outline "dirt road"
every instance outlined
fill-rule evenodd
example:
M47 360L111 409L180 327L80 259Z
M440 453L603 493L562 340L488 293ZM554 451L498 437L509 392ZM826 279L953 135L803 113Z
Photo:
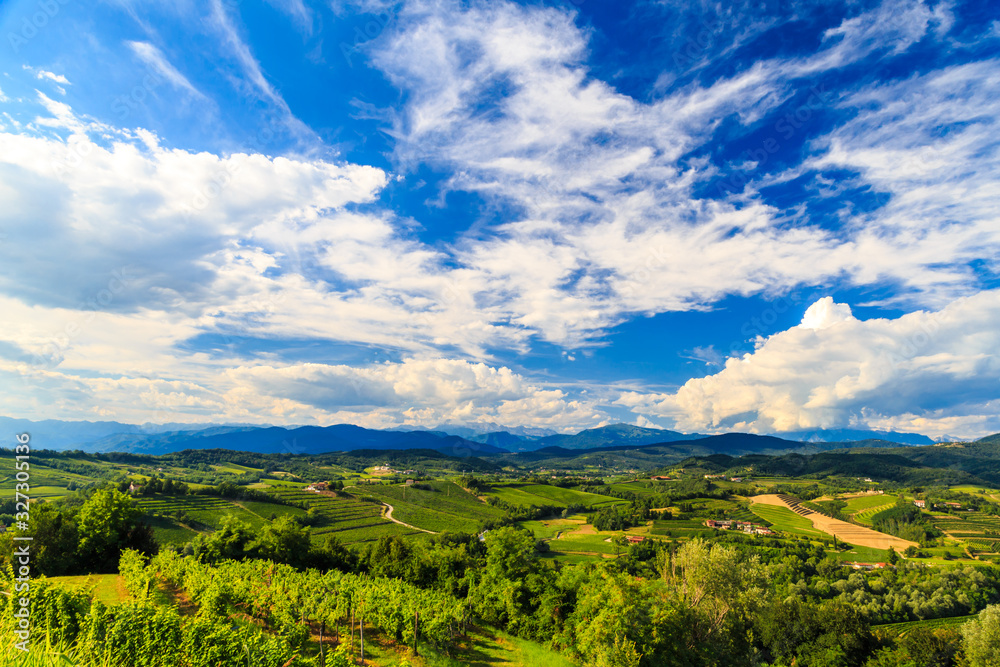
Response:
M407 527L412 529L431 534L438 534L437 532L417 527L394 518L391 516L394 510L394 506L384 503L384 507L388 509L383 516L387 519L393 522Z

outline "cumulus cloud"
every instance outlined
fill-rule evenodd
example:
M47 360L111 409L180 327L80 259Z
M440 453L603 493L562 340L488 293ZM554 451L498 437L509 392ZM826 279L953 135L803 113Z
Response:
M502 422L564 430L599 423L603 416L591 402L572 398L563 391L540 386L506 368L454 359L407 359L401 362L355 366L308 363L281 365L236 365L237 359L216 360L194 357L173 363L173 373L167 373L169 350L154 342L142 346L150 357L142 364L140 350L130 350L124 359L95 378L72 361L83 353L100 351L95 339L116 337L87 332L68 351L67 358L52 367L34 366L14 344L0 343L0 375L10 387L18 387L18 396L10 401L7 408L21 414L33 414L29 406L40 401L60 411L61 418L91 418L95 415L127 421L189 422L226 421L260 423L311 423L323 425L347 422L372 427L415 426L432 427L442 423ZM133 321L127 326L133 336L139 329ZM184 380L166 379L180 373ZM138 366L153 372L143 374ZM147 335L155 335L149 325Z
M98 142L110 129L80 121L67 107L42 97L52 115L38 121L65 135L0 133L0 225L6 230L8 247L17 249L0 268L0 287L8 294L42 305L72 307L84 305L104 290L115 272L128 271L133 286L106 306L116 310L146 308L204 309L215 298L233 300L242 294L238 285L220 285L229 265L250 262L251 257L267 262L242 242L257 227L270 224L321 224L350 202L368 202L387 180L383 171L369 167L243 154L223 156L162 148L156 136L144 131L114 133L112 142Z
M749 430L755 432L775 432L863 425L938 435L978 435L1000 429L995 409L1000 394L1000 292L990 291L955 301L939 311L918 311L893 319L857 320L845 304L836 304L828 296L811 305L799 326L759 340L754 352L727 361L723 370L710 376L691 379L674 393L624 392L616 402L638 413L672 419L683 430Z

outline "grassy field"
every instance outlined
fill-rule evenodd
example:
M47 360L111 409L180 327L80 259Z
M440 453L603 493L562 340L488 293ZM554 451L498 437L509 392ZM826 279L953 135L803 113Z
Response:
M524 521L519 523L520 526L532 531L538 539L550 539L562 532L568 532L585 524L585 515L581 514L575 514L566 518L562 518L533 521Z
M610 489L618 491L627 491L642 496L651 495L664 492L667 489L659 490L652 488L641 482L627 482L623 483L610 484Z
M568 535L549 541L550 550L559 553L573 553L586 552L615 555L617 546L605 540L621 533L600 533L588 535ZM617 548L618 553L622 552L623 548Z
M949 487L954 491L977 495L995 501L1000 500L1000 489L970 485L963 485L959 486Z
M884 550L871 547L867 547L855 545L851 545L850 551L838 551L828 550L827 553L835 558L843 561L869 563L887 562L888 558L888 550Z
M813 527L812 522L808 519L799 515L784 507L755 503L749 508L754 514L771 523L775 530L790 534L804 535L809 537L826 536L826 534Z

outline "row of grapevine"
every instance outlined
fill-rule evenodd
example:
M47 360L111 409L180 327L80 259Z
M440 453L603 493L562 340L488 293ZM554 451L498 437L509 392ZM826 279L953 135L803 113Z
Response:
M138 552L124 552L119 566L126 587L137 600L126 604L107 606L81 591L70 592L41 580L31 583L33 643L51 648L71 648L81 665L100 667L216 667L232 665L304 667L337 662L330 653L324 662L307 643L315 633L328 640L335 634L340 641L349 629L353 648L355 629L374 630L416 649L427 644L448 652L455 647L469 615L465 603L443 592L424 590L398 580L341 573L300 572L291 567L266 561L225 562L214 567L166 550L146 565ZM175 606L154 605L150 594L158 581L186 594L198 609L194 616L182 616ZM11 597L0 595L0 636L12 638L16 621ZM0 584L10 590L14 577L9 571L0 575Z
M263 561L229 561L214 567L171 552L162 552L149 565L150 573L183 590L199 607L199 616L214 617L241 614L276 630L294 645L299 645L307 639L311 630L338 629L356 619L373 626L386 635L413 647L416 640L447 650L453 647L468 615L465 603L445 593L421 589L401 581L332 571L326 573L298 571L289 566Z
M250 667L308 667L316 662L298 657L291 643L284 637L267 633L251 625L235 626L229 619L201 617L185 620L174 607L158 607L145 601L108 606L80 591L69 592L42 579L32 582L30 591L31 605L32 653L72 649L74 663L90 667L224 667L240 665ZM0 634L5 642L11 642L17 622L11 606L15 598L0 595ZM9 589L14 577L8 572L0 575L0 583Z

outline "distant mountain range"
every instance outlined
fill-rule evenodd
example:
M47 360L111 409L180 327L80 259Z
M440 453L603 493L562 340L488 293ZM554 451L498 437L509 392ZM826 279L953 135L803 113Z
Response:
M436 430L515 451L531 451L553 446L571 450L623 445L640 445L671 442L700 440L709 436L696 433L686 434L670 430L649 428L620 423L581 431L575 434L553 434L538 436L515 433L509 430L487 431L472 434L472 429L457 429L443 425ZM788 441L815 443L835 443L868 440L877 440L909 445L927 445L936 443L930 437L919 434L852 429L828 429L820 430L774 433L769 435Z
M540 458L578 455L583 450L595 453L639 448L653 454L657 446L678 454L701 455L714 452L735 455L751 453L790 451L810 453L839 448L934 444L932 439L922 435L858 430L815 430L767 436L737 433L712 436L618 424L583 430L575 434L559 434L543 429L501 427L497 424L443 425L435 429L377 430L351 425L282 427L239 424L231 425L153 424L137 425L108 421L96 422L47 420L37 422L0 416L0 447L13 442L14 433L29 432L35 447L59 450L78 449L89 452L125 452L163 454L189 449L225 449L263 453L316 454L337 451L427 449L454 456L488 456L497 454L537 452Z
M803 442L842 442L875 439L910 445L933 445L936 441L927 436L919 434L902 433L891 431L884 432L867 430L849 429L826 429L822 430L787 432L774 434L786 439L795 440Z

